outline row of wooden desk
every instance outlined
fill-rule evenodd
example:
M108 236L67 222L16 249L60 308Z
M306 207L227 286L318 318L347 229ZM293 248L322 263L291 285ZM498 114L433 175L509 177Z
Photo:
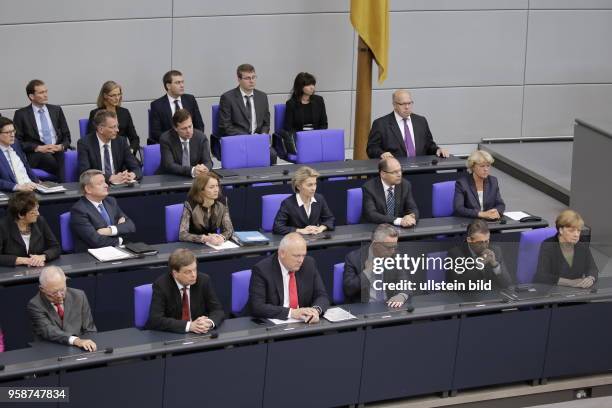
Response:
M361 304L343 305L358 318L338 323L321 322L312 326L299 323L284 326L258 325L248 318L227 319L218 330L218 338L192 338L193 335L143 331L132 328L92 334L99 347L110 352L83 356L78 349L50 343L36 343L30 348L0 354L0 387L69 387L70 403L39 404L35 406L80 407L137 406L158 407L210 406L245 407L322 407L346 405L435 393L452 396L455 391L477 387L526 381L537 383L543 379L605 372L612 368L612 330L608 322L612 307L612 279L602 278L591 291L534 284L531 292L439 293L413 297L413 312L389 310L384 304Z

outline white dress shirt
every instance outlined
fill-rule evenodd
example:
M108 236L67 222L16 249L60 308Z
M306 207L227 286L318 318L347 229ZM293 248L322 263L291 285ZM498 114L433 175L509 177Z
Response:
M50 130L52 140L52 144L56 144L56 133L52 122L49 113L47 106L45 105L39 107L33 104L32 103L32 108L34 112L34 116L36 121L37 128L40 140L44 142L43 136L42 127L39 110L42 109L47 120L48 126Z
M405 142L404 122L403 118L396 112L394 112L395 118L398 125L403 139L405 144ZM412 141L415 148L416 150L416 145L414 137L414 132L413 127L410 115L407 119L407 123L411 136Z
M190 293L190 285L185 286L180 283L175 279L174 279L177 286L181 295L181 301L182 299L183 291L183 287L186 287L186 294L188 300L189 307L191 303L190 302L191 298ZM189 308L189 320L186 325L185 332L189 332L190 327L191 323L191 313L190 306ZM205 319L207 320L212 324L211 328L214 328L215 326L214 322L210 319Z
M381 177L381 181L383 188L385 196L385 205L389 194L388 189L391 187L393 187L394 198L397 193L396 188L398 186L391 186L386 184ZM399 217L394 219L393 224L396 226L401 226L401 221L402 219L403 218Z
M174 101L177 100L180 108L183 109L182 101L180 96L177 98L171 97L171 96L167 94L167 97L170 104L172 116L175 114L176 109Z
M477 191L479 203L480 205L481 211L484 211L483 207L483 203L484 193L483 191Z
M290 300L289 289L289 281L290 279L288 270L282 263L279 258L278 262L280 266L283 282L283 307L290 309L288 313L287 318L291 318Z
M107 143L106 143L101 139L97 133L96 132L96 136L98 140L99 144L101 162L102 168L102 172L105 173L105 171L104 148L105 144L108 144L109 156L110 157L111 169L110 174L115 174L114 169L114 165L112 153L112 149L111 140Z
M304 207L304 209L308 218L310 217L312 207L312 203L317 202L314 196L312 198L309 205L307 207L305 204L302 200L300 194L296 192L296 198L298 206L299 207Z
M22 184L28 183L32 182L28 175L25 165L15 151L11 146L1 146L1 149L5 156L7 161L13 172L15 176L16 180L16 185ZM16 187L15 185L13 191L16 191Z
M251 94L246 94L240 87L240 91L242 96L242 101L246 109L246 101L245 97L248 96L250 97L251 111L251 126L250 133L254 133L257 127L257 121L255 109L254 94L254 92L251 92Z

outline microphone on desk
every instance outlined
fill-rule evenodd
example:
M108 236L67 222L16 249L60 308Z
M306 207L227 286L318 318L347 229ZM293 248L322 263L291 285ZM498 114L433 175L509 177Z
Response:
M109 354L113 353L114 349L112 347L108 347L110 348L107 348L91 352L82 353L78 354L73 354L61 356L56 359L61 362L62 361L75 358L84 358L95 355L100 354Z
M5 369L5 365L0 365L0 371L3 371Z
M282 171L283 176L284 175L288 175L289 174L289 170L285 169Z
M110 347L109 347L105 349L104 350L104 354L112 354L114 352L114 348Z
M436 158L432 159L431 163L432 165L436 165L438 164L438 160L439 159Z

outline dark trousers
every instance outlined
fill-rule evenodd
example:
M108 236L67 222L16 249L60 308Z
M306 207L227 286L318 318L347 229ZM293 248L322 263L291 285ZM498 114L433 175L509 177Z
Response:
M45 171L58 177L59 182L64 181L64 152L51 153L47 153L33 152L27 155L28 160L30 167L35 168L41 169Z

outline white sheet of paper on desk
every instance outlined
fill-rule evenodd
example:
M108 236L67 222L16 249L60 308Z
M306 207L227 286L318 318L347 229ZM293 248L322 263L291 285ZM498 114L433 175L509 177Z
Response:
M112 261L119 260L128 259L132 257L131 255L115 247L111 246L106 246L108 247L104 247L92 249L88 249L88 252L97 259L102 262Z
M328 309L325 313L323 317L327 320L331 322L338 322L357 318L349 312L339 307L335 307Z
M293 323L303 322L302 320L291 318L285 319L287 320L275 319L269 318L268 320L275 324L276 325L288 324Z
M238 245L231 241L226 241L219 245L214 245L210 243L207 242L206 245L216 250L230 249L239 248L239 245Z
M526 217L530 216L531 215L521 211L513 211L509 212L504 212L503 215L516 221L518 221L523 218Z

